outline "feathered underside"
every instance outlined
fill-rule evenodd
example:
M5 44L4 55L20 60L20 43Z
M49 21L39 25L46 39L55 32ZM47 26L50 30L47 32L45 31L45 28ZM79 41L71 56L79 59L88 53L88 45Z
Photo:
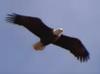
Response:
M17 24L23 26L36 35L40 38L41 42L37 44L39 44L39 47L41 47L41 43L43 43L42 47L43 45L45 46L51 43L55 45L59 46L65 49L70 51L76 58L82 62L87 61L89 58L89 53L83 44L79 39L63 35L59 35L61 36L59 38L53 34L53 29L45 25L41 19L40 18L27 16L16 14L10 14L9 16L8 14L7 21L9 22ZM37 45L36 46L37 48Z

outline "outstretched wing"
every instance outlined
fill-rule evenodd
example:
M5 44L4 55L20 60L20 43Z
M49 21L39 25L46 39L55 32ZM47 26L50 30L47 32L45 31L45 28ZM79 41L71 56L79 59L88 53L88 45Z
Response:
M76 38L68 37L70 36L61 35L61 37L55 42L53 44L61 47L67 49L76 57L78 58L76 59L78 59L83 62L83 61L87 61L89 58L89 53L88 52L80 40Z
M7 21L13 23L26 27L26 28L36 35L41 38L45 38L44 39L50 35L51 35L52 28L49 27L44 24L40 18L27 16L17 14L13 13L15 14L8 14Z

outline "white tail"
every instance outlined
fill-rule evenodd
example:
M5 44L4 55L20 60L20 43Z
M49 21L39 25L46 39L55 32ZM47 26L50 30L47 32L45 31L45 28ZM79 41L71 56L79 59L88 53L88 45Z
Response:
M43 44L40 40L38 43L37 41L37 43L33 45L33 48L38 51L39 51L43 50L45 46Z

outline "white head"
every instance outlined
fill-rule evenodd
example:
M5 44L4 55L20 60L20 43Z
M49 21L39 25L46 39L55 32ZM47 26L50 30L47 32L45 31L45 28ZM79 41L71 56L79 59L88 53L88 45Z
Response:
M59 36L60 35L62 34L63 30L63 28L56 28L58 29L54 29L53 32L54 34Z

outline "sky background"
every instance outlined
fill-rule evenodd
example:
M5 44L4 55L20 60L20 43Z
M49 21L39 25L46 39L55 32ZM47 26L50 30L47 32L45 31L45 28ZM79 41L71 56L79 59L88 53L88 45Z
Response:
M64 74L68 73L73 74L99 74L100 72L100 0L0 0L0 74L23 74L27 73L38 74ZM76 37L80 39L86 47L87 49L90 53L90 59L89 61L84 63L80 63L69 51L67 51L64 49L57 46L51 45L47 46L44 50L45 51L38 52L33 49L32 46L35 43L40 39L26 29L22 27L15 25L12 24L5 21L5 16L6 18L7 14L12 14L10 13L15 13L24 15L40 17L44 22L44 23L53 28L55 28L62 27L64 30L64 34L67 34L65 35Z

